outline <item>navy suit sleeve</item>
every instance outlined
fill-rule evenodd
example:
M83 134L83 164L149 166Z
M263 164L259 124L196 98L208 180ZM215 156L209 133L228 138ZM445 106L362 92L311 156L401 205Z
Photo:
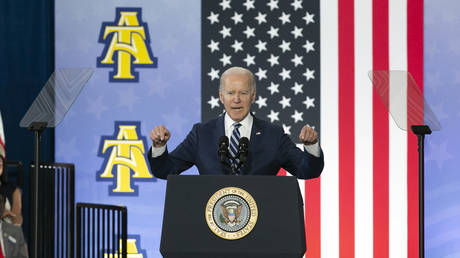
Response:
M188 169L195 164L198 147L198 130L201 124L195 124L192 129L187 136L185 140L181 143L170 153L166 150L160 157L152 158L151 148L148 154L148 158L150 165L151 170L155 177L163 179L166 179L168 175L172 174L176 175Z
M310 154L306 151L300 150L291 140L286 134L282 133L279 142L279 151L281 167L283 168L300 179L309 179L319 177L323 169L324 165L324 159L322 149L320 157L316 157Z

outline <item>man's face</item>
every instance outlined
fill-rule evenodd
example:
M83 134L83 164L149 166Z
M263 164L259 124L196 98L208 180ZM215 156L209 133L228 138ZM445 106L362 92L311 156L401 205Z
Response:
M220 99L224 106L227 113L235 122L239 122L243 120L249 112L251 105L255 100L255 89L253 93L251 90L249 76L244 74L230 74L225 76L222 87L222 91L219 91L219 95Z

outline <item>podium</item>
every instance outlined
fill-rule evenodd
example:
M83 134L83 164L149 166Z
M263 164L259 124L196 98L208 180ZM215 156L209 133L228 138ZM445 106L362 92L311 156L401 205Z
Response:
M197 257L204 258L249 257L253 258L264 257L281 257L286 258L303 257L306 250L303 202L296 177L252 176L180 176L172 175L168 177L160 251L165 258L192 258Z

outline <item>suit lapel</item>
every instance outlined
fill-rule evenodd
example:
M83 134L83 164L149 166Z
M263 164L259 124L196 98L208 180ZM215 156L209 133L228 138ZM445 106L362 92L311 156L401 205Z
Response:
M218 141L221 136L225 135L224 120L224 115L220 115L216 120L216 132L217 134L215 138L214 136L216 143L216 147L218 142Z
M251 136L249 146L249 151L254 150L255 146L258 146L261 136L263 132L261 124L259 119L257 119L254 115L253 118L253 125L251 131Z

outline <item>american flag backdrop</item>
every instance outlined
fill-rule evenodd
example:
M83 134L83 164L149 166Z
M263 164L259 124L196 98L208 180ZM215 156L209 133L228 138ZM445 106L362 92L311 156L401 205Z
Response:
M223 108L218 99L219 75L230 66L248 67L255 74L257 83L257 98L252 110L256 116L282 126L295 142L302 125L309 124L319 132L325 157L325 168L320 179L298 181L304 194L306 222L307 250L306 257L418 257L418 162L415 136L398 128L372 86L367 74L371 70L403 70L411 73L419 87L423 90L423 1L411 0L269 0L202 0L202 120L206 121L222 112Z
M202 114L203 122L222 113L224 107L219 101L218 90L220 73L232 66L239 66L248 68L255 74L257 85L257 99L251 111L258 117L270 121L283 127L286 133L291 135L294 140L304 124L308 123L319 130L320 61L319 50L319 22L314 23L319 14L319 3L315 1L308 1L303 9L301 0L292 2L286 1L277 2L257 1L224 1L223 2L202 0L202 79Z

